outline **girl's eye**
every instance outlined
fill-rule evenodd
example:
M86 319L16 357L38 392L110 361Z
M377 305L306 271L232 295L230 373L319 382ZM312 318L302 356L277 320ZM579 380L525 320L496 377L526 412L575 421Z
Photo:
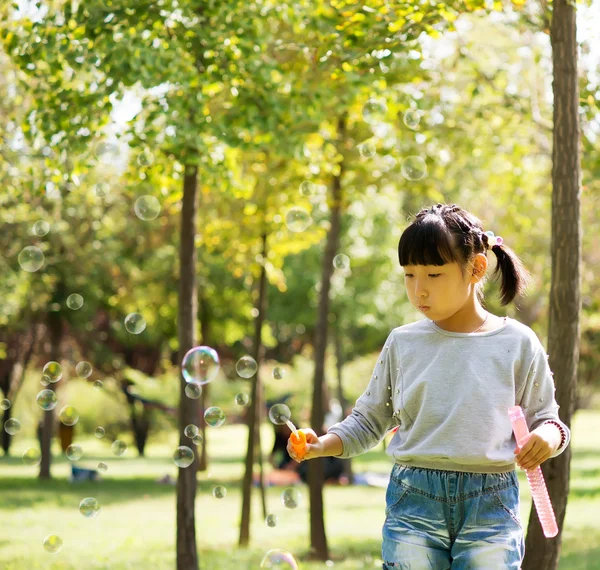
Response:
M434 278L439 276L442 274L429 274L429 278L430 277ZM405 274L406 277L411 277L414 275L410 274Z

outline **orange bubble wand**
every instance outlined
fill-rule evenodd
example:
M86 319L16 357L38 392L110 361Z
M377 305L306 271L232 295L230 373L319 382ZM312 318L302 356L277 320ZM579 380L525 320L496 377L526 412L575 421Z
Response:
M294 424L290 420L285 420L286 425L289 427L292 432L290 438L292 445L292 447L299 458L303 458L306 451L306 444L307 442L305 433L301 430L297 430Z

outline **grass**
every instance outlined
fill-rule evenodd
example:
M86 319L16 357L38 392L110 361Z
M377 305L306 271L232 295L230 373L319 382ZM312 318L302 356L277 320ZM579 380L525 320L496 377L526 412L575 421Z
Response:
M34 444L33 440L16 437L11 457L0 459L0 566L3 570L148 569L175 569L175 487L157 484L155 480L168 472L176 478L177 469L170 458L177 442L172 434L150 445L147 458L137 458L132 445L124 457L112 457L108 442L93 438L77 440L85 450L80 465L94 467L100 459L110 466L101 483L69 483L70 462L56 453L52 469L53 480L38 482L36 468L23 466L20 456L24 449ZM334 568L342 570L380 568L381 527L384 520L385 489L364 487L325 487L326 527L332 559L329 563L308 562L306 555L309 545L309 520L307 487L299 485L303 498L300 506L293 510L286 509L280 499L282 488L268 488L267 509L278 516L278 525L272 529L264 524L258 492L254 492L250 549L242 550L237 547L241 506L240 483L246 431L241 425L230 425L210 431L209 454L212 459L209 471L198 475L198 491L196 503L196 533L201 570L258 569L264 553L271 548L283 548L294 554L303 570ZM560 570L597 570L600 557L600 446L595 436L600 430L600 412L584 410L577 414L572 429L573 454L569 501L562 539ZM354 460L354 471L390 472L391 462L380 447ZM103 509L96 519L85 519L78 511L79 500L91 496L97 498ZM522 518L526 523L531 507L531 498L524 474L519 470ZM48 554L41 545L47 534L57 534L63 539L63 549L57 554ZM227 496L220 500L212 497L212 488L217 484L226 485ZM264 449L270 449L273 434L269 426L264 426Z

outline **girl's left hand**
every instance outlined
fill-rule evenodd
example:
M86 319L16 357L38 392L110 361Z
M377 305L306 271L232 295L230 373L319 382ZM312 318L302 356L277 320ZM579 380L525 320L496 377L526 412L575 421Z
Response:
M524 471L535 469L548 459L555 451L555 443L549 433L539 428L530 433L528 440L520 450L517 446L514 452L516 456L517 463Z

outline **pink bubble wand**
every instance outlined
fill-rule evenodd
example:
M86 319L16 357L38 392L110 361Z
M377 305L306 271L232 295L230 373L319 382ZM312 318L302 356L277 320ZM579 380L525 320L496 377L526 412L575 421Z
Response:
M541 465L533 469L526 470L526 475L536 509L545 537L550 538L555 537L558 533L558 529L552 505L542 472ZM524 415L522 408L519 406L512 406L508 411L511 421L517 444L520 449L526 444L530 434Z

